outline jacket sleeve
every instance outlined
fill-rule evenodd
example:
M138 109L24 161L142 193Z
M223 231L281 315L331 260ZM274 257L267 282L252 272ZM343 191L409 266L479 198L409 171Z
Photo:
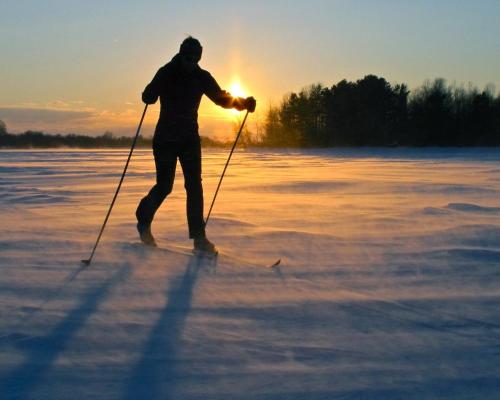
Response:
M142 99L144 103L149 104L155 104L160 94L161 82L163 78L164 74L164 68L160 68L155 75L153 79L145 88L142 94Z
M233 97L230 93L226 91L221 89L219 85L209 72L206 73L205 82L204 93L216 104L222 107L227 109L234 108L240 109L240 107L244 107L244 99L238 98Z

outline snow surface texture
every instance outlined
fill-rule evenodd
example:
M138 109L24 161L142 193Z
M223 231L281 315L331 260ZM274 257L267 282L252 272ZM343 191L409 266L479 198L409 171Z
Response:
M499 150L452 150L236 151L208 226L209 236L223 252L216 261L201 260L163 250L147 249L138 244L134 215L136 205L155 180L151 151L136 152L92 266L82 269L80 259L88 257L121 173L128 151L0 151L0 399L9 399L389 399L498 399L500 395L500 156ZM188 245L183 180L179 169L174 192L162 206L152 227L159 243ZM209 204L227 156L227 150L204 150L205 204ZM264 266L282 257L281 268L270 269Z

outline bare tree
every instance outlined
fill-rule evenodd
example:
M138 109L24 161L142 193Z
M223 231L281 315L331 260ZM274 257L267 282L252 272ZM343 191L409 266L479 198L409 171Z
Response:
M0 135L2 134L6 134L7 132L7 128L5 122L2 120L0 120Z

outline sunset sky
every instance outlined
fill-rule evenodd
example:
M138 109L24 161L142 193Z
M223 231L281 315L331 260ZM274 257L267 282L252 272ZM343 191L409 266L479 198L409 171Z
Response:
M86 0L2 0L0 16L0 119L5 121L10 132L19 132L29 129L58 133L100 134L107 130L120 135L134 133L143 107L139 95L157 70L174 56L182 40L188 35L198 37L205 49L200 65L212 73L222 87L228 89L237 82L245 93L258 99L258 111L250 121L250 129L263 117L271 101L278 102L285 93L318 82L330 86L342 79L356 80L367 74L377 74L392 82L406 82L412 89L427 79L439 77L465 85L471 82L481 88L490 83L500 89L500 0L400 0L216 1L112 0L102 1ZM230 134L237 114L218 108L204 98L200 111L200 133L223 138ZM160 106L156 105L150 108L144 133L151 136Z

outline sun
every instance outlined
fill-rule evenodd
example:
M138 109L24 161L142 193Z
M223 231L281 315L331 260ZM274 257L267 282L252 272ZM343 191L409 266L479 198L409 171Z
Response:
M240 83L236 80L231 84L229 91L230 93L233 97L246 97L246 96L245 92ZM239 115L240 113L241 112L235 109L231 109L231 113L235 115Z
M229 91L233 97L246 97L245 91L243 89L241 85L238 81L234 81L231 85Z

